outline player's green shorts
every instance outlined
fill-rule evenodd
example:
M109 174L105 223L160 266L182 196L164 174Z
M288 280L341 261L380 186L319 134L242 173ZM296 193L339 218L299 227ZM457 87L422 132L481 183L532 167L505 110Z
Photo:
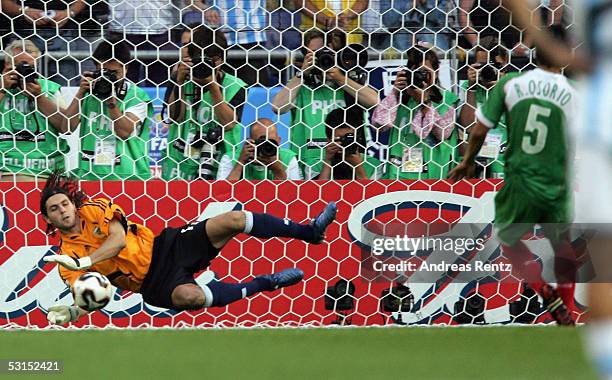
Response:
M534 224L539 224L543 228L545 236L552 241L558 241L560 237L568 228L571 221L569 209L570 201L566 198L553 202L543 200L529 195L523 186L506 182L495 198L495 227L496 235L502 244L511 246L517 243L524 235L533 230Z

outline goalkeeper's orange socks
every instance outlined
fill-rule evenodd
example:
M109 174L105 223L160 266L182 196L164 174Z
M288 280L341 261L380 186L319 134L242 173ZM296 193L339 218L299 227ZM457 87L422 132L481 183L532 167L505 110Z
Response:
M205 303L204 307L222 307L262 291L272 290L272 285L270 280L266 278L255 278L254 280L244 283L228 283L216 281L211 282L202 287L205 295Z
M303 225L292 221L288 219L282 219L269 214L253 213L248 211L244 211L245 217L245 228L244 233L248 234L255 237L265 239L275 237L282 237L298 239L306 241L313 241L315 232L312 226L308 224Z

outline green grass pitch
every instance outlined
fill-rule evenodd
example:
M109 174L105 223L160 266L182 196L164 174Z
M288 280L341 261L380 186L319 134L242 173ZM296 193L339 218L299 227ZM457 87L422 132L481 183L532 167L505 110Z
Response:
M24 331L0 332L0 359L58 359L64 361L64 373L60 375L38 375L30 377L73 379L159 379L178 380L194 378L207 379L484 379L596 379L595 375L583 352L580 328L536 327L477 327L473 328L347 328L323 329L174 330ZM23 378L16 375L3 375L9 379Z

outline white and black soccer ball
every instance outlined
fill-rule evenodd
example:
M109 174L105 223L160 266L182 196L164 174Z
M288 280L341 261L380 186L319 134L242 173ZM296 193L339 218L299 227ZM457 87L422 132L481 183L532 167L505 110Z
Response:
M111 284L107 277L97 272L90 272L84 274L77 279L74 283L71 290L76 305L81 308L90 312L104 308L110 301L113 293Z

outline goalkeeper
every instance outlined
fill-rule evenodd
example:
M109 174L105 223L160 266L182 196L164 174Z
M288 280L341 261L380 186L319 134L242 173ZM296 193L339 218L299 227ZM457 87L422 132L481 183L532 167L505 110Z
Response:
M121 207L106 199L86 200L87 196L79 190L76 181L69 177L53 174L47 181L41 195L40 206L49 233L59 230L61 236L58 254L44 257L46 262L58 262L60 277L70 286L85 272L94 271L105 275L117 287L142 294L144 301L151 305L177 310L195 310L207 307L221 307L259 292L271 291L298 283L303 277L303 271L297 268L290 268L277 273L259 276L246 283L230 283L213 281L201 287L196 284L193 275L208 266L229 240L242 232L258 238L286 237L299 239L314 244L323 242L326 229L336 217L336 206L332 201L310 224L300 224L266 214L259 214L246 211L233 211L178 228L165 228L157 237L145 226L128 221ZM87 312L75 306L57 305L50 308L47 317L51 324L63 324L76 321Z

